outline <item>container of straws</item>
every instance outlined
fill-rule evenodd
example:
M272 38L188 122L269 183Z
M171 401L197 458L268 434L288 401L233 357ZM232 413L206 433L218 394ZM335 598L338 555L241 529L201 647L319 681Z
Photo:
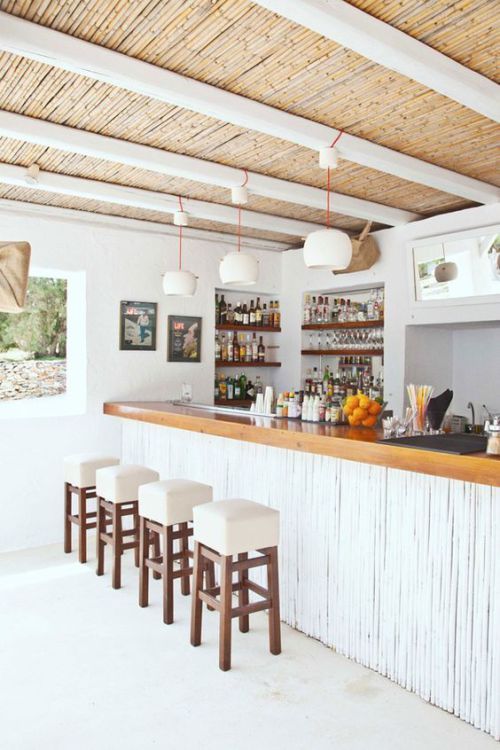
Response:
M413 434L423 434L426 429L426 423L428 406L434 390L432 386L426 385L422 385L408 384L407 390L410 406L414 414L413 421Z

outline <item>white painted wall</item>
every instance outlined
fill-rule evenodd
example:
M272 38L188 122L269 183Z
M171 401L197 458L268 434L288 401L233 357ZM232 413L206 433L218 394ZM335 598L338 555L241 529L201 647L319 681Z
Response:
M0 551L35 546L60 540L62 536L62 459L65 454L89 450L108 451L120 455L120 425L118 420L102 416L102 403L108 400L153 400L179 397L182 380L192 383L195 399L209 402L213 397L214 363L213 293L218 283L218 259L229 249L227 245L202 239L189 239L185 242L184 265L199 275L198 292L193 299L175 300L163 296L161 272L176 266L177 240L170 236L55 219L0 211L0 238L28 240L32 245L32 263L38 267L86 272L87 386L87 412L79 416L0 419ZM157 352L119 352L119 302L125 298L159 302ZM166 321L169 313L203 316L202 363L189 365L166 363ZM259 256L263 291L278 293L280 286L280 258L277 253L253 250Z

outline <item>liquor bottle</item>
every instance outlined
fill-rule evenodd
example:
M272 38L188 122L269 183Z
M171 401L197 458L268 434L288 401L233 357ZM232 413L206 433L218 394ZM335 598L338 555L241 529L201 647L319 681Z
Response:
M240 302L238 301L234 310L234 321L235 325L241 325L241 309Z
M242 334L240 338L239 346L240 350L240 353L239 358L240 362L244 362L245 361L246 353L246 347L244 339Z
M274 328L278 328L280 327L281 319L281 314L279 308L279 303L276 299L274 306L273 319L273 326Z
M251 344L252 358L252 362L257 362L259 359L259 348L258 343L256 338L256 334L254 331ZM259 338L262 340L262 337Z
M220 307L219 296L216 292L215 297L215 324L216 326L221 323L220 322Z
M251 302L249 312L249 323L251 326L255 326L256 322L256 315L255 311L254 300L251 300Z
M228 362L232 362L234 358L233 357L233 338L231 334L232 333L228 333L227 348L227 360Z
M235 378L234 381L234 387L233 385L234 391L234 399L236 400L240 400L242 396L241 395L241 386L239 378Z
M227 305L224 298L224 295L221 295L220 306L220 323L221 325L225 325L227 321Z
M260 303L260 299L258 296L257 299L255 311L255 324L258 326L262 326L262 309Z
M227 324L233 324L234 322L234 311L232 308L232 306L230 302L227 306L226 319Z
M327 296L324 297L323 306L323 322L326 323L330 322L330 304Z
M322 386L322 391L325 395L328 391L328 383L330 375L328 366L325 366L323 377Z
M306 294L305 298L305 302L303 312L303 325L307 325L311 323L311 305L310 296Z
M226 400L227 396L227 385L226 380L223 373L220 373L219 386L219 391L220 399L222 400Z
M216 332L215 339L215 360L220 360L221 358L221 345L218 332L217 334Z
M247 380L246 375L242 372L240 376L239 377L240 386L241 398L246 400L247 396Z
M259 363L260 362L264 362L265 360L265 347L263 343L263 338L261 335L259 338L259 342L257 350L258 350L258 354L257 354Z
M317 308L316 297L314 296L312 297L311 310L311 323L316 323L317 321Z
M219 379L216 373L214 387L214 400L217 401L220 399L220 396Z
M235 330L233 338L233 361L235 362L239 362L240 360L240 350L237 333Z
M374 320L379 320L380 318L380 307L378 299L378 296L376 296L373 303L373 308Z
M263 394L263 387L260 375L257 375L255 379L255 383L254 390L256 395L259 394Z
M232 379L233 378L228 378L227 385L227 399L229 400L233 400L234 398L234 383Z
M245 354L245 362L251 362L252 360L252 351L250 335L248 334L246 335Z
M323 297L319 296L317 301L317 305L316 322L320 324L324 322L323 317Z
M221 360L223 361L227 361L227 346L225 334L222 334L221 345Z
M248 380L246 384L246 398L250 400L254 400L255 396L255 387L251 380Z
M263 304L262 323L264 327L269 327L270 325L270 316L269 312L267 308L267 304L265 303Z
M369 320L373 320L375 319L374 314L374 291L372 291L370 297L367 302L367 319Z
M242 315L242 325L247 326L249 325L249 311L248 311L246 303L243 304Z

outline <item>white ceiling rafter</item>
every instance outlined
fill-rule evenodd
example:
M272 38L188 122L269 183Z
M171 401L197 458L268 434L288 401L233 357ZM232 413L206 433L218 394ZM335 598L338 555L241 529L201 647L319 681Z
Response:
M493 81L457 62L409 35L342 0L256 0L252 2L336 42L345 48L350 49L366 58L422 84L431 89L496 122L500 122L500 87Z
M208 161L81 130L0 110L0 136L91 157L144 169L157 173L180 177L216 186L229 188L241 184L244 176L242 170ZM322 210L326 204L326 190L249 172L248 187L252 193L266 197ZM344 215L394 226L406 223L420 218L418 214L350 196L332 193L331 200L335 211Z
M26 168L0 162L0 183L32 190L39 190L52 193L77 197L170 214L175 213L179 209L178 196L158 192L112 184L100 181L40 171L36 183L26 183ZM321 227L317 223L307 222L243 209L241 219L242 226L264 231L302 237ZM233 225L238 224L238 213L236 207L186 198L182 198L185 212L196 218Z
M316 150L329 145L337 134L338 130L183 76L122 54L10 15L0 11L0 49L122 88L139 94L228 122L240 127L264 133ZM500 190L494 186L351 135L344 133L337 147L342 158L383 172L479 203L493 203L499 200Z

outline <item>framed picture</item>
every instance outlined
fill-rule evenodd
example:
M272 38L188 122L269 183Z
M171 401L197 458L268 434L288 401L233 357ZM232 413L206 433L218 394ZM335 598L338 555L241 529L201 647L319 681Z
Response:
M201 340L202 318L198 317L168 315L168 336L167 361L172 362L201 362Z
M129 301L120 301L120 350L155 351L156 347L157 315L157 303L151 302Z

